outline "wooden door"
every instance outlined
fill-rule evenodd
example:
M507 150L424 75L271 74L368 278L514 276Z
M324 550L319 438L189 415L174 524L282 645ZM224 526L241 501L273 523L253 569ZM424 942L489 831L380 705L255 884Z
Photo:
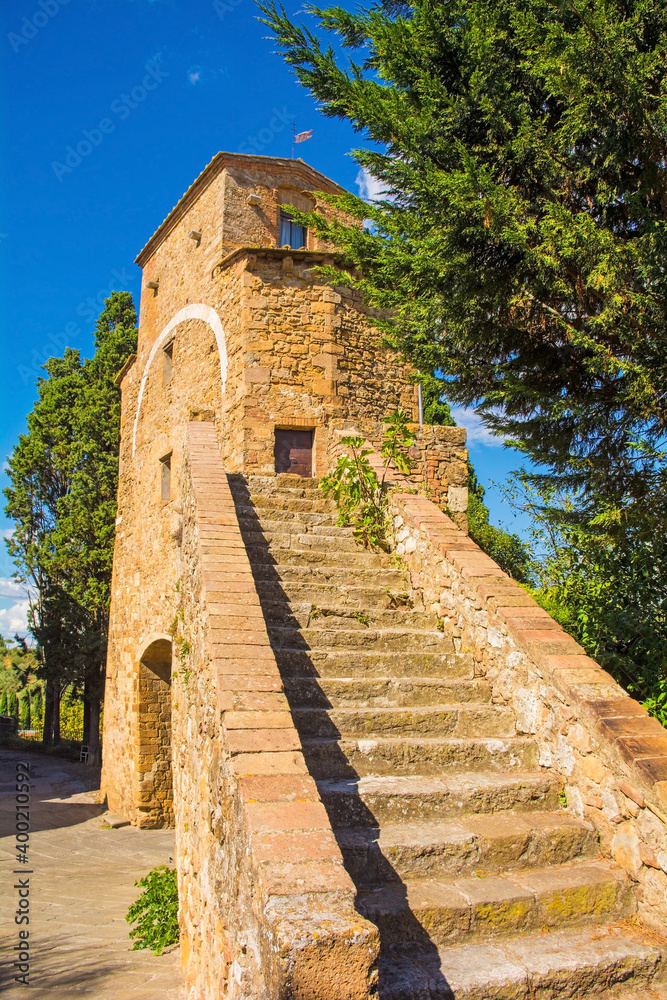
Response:
M312 477L312 453L313 431L283 430L275 429L275 473L290 473L308 478Z

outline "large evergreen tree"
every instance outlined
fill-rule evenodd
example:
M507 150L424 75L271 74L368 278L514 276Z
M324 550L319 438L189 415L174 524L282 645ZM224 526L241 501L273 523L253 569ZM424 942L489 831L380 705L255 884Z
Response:
M667 250L667 6L657 0L423 0L378 2L369 9L308 8L331 41L360 53L350 64L314 32L290 21L282 8L267 0L259 5L288 62L327 115L348 120L370 143L352 155L385 188L387 199L371 206L350 195L328 199L372 225L364 230L311 216L308 223L332 239L359 272L349 272L373 304L392 312L386 330L424 372L443 371L450 400L479 407L488 422L573 488L586 491L583 506L605 500L617 509L643 503L648 494L646 468L663 460L654 451L664 433L667 402L667 275L663 264Z
M131 295L122 291L111 295L97 321L95 332L95 354L82 365L81 384L73 417L74 441L72 452L72 478L69 492L61 503L54 539L54 560L66 580L68 597L83 611L78 655L83 686L84 710L84 737L89 747L89 763L100 763L99 729L100 706L104 685L118 482L118 460L120 440L120 391L115 382L116 376L137 345L136 314Z
M72 452L74 437L74 417L81 388L81 364L79 351L67 349L62 358L52 358L45 364L46 376L38 381L38 398L27 420L27 432L21 435L8 461L9 487L4 490L7 501L6 512L15 522L14 531L6 543L17 567L16 577L29 586L33 595L29 612L30 629L37 642L40 661L39 675L47 682L43 742L59 742L59 699L65 686L76 679L75 659L77 652L77 609L65 594L62 570L55 559L55 537L61 505L70 491L73 473Z
M38 645L41 675L47 682L44 740L58 742L59 695L72 684L84 699L85 736L89 745L89 763L100 763L99 727L100 703L103 692L118 477L118 457L120 434L120 393L114 378L136 346L136 312L129 292L112 293L95 327L95 355L82 363L78 352L67 348L63 357L48 360L45 378L38 381L38 400L28 418L27 434L21 436L8 462L10 485L6 490L7 514L15 520L15 530L7 544L18 568L18 577L31 583L35 593L30 613L30 626Z

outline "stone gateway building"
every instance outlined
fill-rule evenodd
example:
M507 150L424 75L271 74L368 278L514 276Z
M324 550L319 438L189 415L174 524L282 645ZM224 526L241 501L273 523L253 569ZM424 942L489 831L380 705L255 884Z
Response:
M183 968L192 1000L478 1000L667 997L662 981L667 890L667 733L466 535L466 433L459 428L418 426L414 374L382 341L358 295L319 277L320 265L342 266L334 249L294 222L285 206L333 212L320 195L341 189L300 160L219 153L190 187L136 259L143 269L138 350L119 375L122 398L120 477L105 710L103 782L110 808L142 827L175 826ZM415 421L412 475L393 480L391 554L362 548L318 489L319 478L334 466L345 434L358 433L377 448L387 416L400 405Z

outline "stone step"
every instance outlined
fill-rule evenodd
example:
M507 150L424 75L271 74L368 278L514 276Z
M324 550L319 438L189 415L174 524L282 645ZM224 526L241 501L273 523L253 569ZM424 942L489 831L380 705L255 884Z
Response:
M265 619L271 625L296 628L306 628L310 625L319 627L341 627L360 631L370 627L411 629L411 627L433 631L437 629L437 616L425 612L424 608L400 609L373 609L366 611L342 607L322 607L304 602L276 602L264 601L262 607Z
M305 566L377 570L390 568L387 555L370 552L358 547L351 551L338 551L330 545L323 545L321 549L303 548L294 545L288 549L264 546L246 545L246 552L253 568L265 565L301 565Z
M254 492L265 491L274 492L278 490L294 488L301 489L318 489L320 481L318 477L303 477L288 473L265 475L253 474L246 476L239 474L230 475L230 484L233 489L250 489Z
M275 648L274 653L282 675L288 677L358 678L396 678L405 677L473 680L474 662L471 654L457 653L452 648L449 652L439 653L405 652L360 652L352 650L325 651Z
M496 738L513 737L515 733L514 713L510 708L498 705L449 705L414 706L378 708L352 707L324 709L292 705L292 716L300 736L305 739L351 737L365 738L386 737L471 737Z
M409 578L405 571L386 568L374 569L295 565L279 562L272 565L265 564L253 565L253 574L256 580L271 580L278 579L282 582L320 583L341 586L360 586L386 588L401 593L410 591Z
M277 573L275 579L256 579L255 583L257 592L263 604L266 600L276 602L287 600L291 602L308 602L319 606L332 605L351 608L364 612L376 609L408 609L411 605L409 597L403 588L395 591L383 586L375 586L339 585L333 582L327 583L310 578L306 581L278 579Z
M348 871L356 883L398 882L404 878L439 878L457 875L488 875L510 870L562 864L584 857L599 855L598 839L591 826L561 811L557 812L510 813L486 815L464 815L452 821L383 824L381 829L338 829L336 836Z
M458 773L429 776L422 775L354 778L347 780L318 780L318 790L334 828L373 827L384 824L432 822L453 820L473 813L488 819L488 814L504 814L510 812L514 815L541 810L557 811L559 803L559 782L553 775L543 771L487 771L465 772L461 769Z
M390 738L374 738L364 739L302 739L304 757L311 775L316 778L353 778L359 776L439 775L448 771L505 770L511 767L534 769L538 764L538 748L534 740L524 737L497 739L415 737Z
M257 530L243 530L243 537L249 553L255 549L265 552L270 551L276 553L284 551L289 551L294 548L304 551L327 552L355 552L363 551L348 529L335 529L346 533L336 534L330 534L323 531L317 532L315 530L300 532L298 525L294 525L292 530L268 530L264 532Z
M376 629L369 627L362 629L332 628L320 620L316 620L313 627L298 629L281 626L269 625L268 630L272 646L276 649L291 648L300 648L312 650L322 650L349 649L356 653L368 651L385 652L408 652L417 649L422 653L440 654L452 651L452 637L437 630Z
M291 511L297 514L304 513L327 513L338 517L338 510L335 503L331 500L326 499L320 494L312 498L290 496L275 492L270 494L252 493L246 498L235 496L235 503L238 513L255 510L261 518L264 511L270 512L270 516L276 511Z
M235 506L239 524L242 531L247 530L283 530L287 527L303 532L315 526L323 526L334 535L339 532L347 537L351 536L352 528L337 525L337 515L333 513L307 512L300 512L281 509L259 509L253 506L241 504Z
M491 941L439 948L426 945L381 954L379 962L379 995L384 1000L562 1000L591 1000L598 997L608 1000L652 1000L665 994L651 990L652 980L660 963L660 950L633 928L608 926L580 927L574 930L557 930L495 938Z
M483 679L463 680L444 680L440 678L407 677L358 679L354 678L332 678L286 677L284 681L285 692L292 705L326 708L342 708L360 706L371 708L428 705L445 705L470 702L487 703L491 700L491 685Z
M382 947L423 942L424 936L437 945L517 933L617 920L631 915L636 907L632 884L625 874L601 861L586 860L541 868L525 869L484 877L406 879L403 883L367 888L358 892L356 904L359 911L379 927Z
M241 501L257 496L266 497L281 497L287 499L299 499L320 500L325 499L321 490L316 487L297 487L299 486L273 488L257 483L249 483L242 489L237 486L232 487L232 494Z

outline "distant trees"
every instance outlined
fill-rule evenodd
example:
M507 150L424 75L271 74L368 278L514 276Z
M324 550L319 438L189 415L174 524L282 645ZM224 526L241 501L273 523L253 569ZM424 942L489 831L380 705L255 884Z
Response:
M18 636L14 637L15 645L11 646L0 635L0 715L9 715L15 717L20 728L29 730L32 721L41 719L42 709L42 685L36 675L38 663L35 652L28 647L24 639Z
M7 545L17 567L16 576L33 589L28 624L37 644L38 674L46 683L44 742L59 742L60 699L64 690L73 685L84 701L84 733L89 746L89 763L100 762L99 721L104 679L115 522L120 430L120 391L113 380L136 346L136 314L130 293L114 292L107 300L95 328L95 355L82 361L79 351L67 348L61 358L51 358L45 366L46 376L38 381L38 398L27 420L27 432L21 436L8 461L9 487L5 489L6 512L16 524Z

